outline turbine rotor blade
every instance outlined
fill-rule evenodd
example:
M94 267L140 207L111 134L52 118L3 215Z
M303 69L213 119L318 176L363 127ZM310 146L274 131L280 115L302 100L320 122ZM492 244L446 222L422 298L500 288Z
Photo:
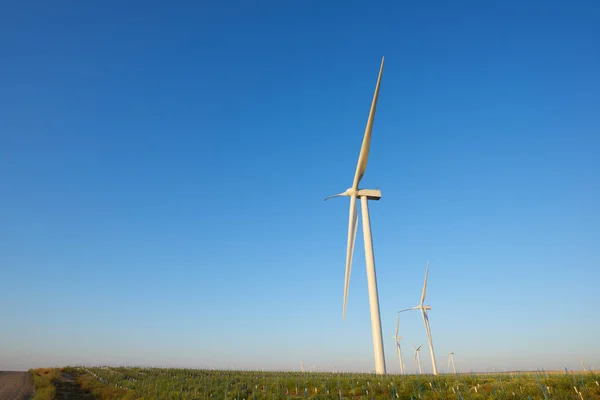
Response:
M404 309L397 312L398 313L404 312L407 311L419 309L418 307L414 307L412 308Z
M348 230L347 250L346 261L345 280L344 289L343 312L343 319L346 315L347 301L351 271L353 255L358 225L358 212L356 206L356 201L357 197L354 195L350 197L349 223Z
M358 185L366 170L368 161L372 131L378 98L381 80L384 64L384 59L383 56L374 94L370 111L360 152L353 184L353 189L358 189Z
M337 197L345 196L347 195L346 192L342 192L344 193L341 193L329 196L324 199L324 201L326 201L332 198Z
M430 345L431 345L432 341L431 336L430 326L427 314L424 310L422 310L422 314L426 329L426 331Z
M396 327L395 336L397 337L399 332L399 328L400 314L398 313L397 323Z
M426 294L426 289L428 277L429 264L429 260L427 264L427 265L425 278L424 283L421 300L420 305L423 306L425 300Z

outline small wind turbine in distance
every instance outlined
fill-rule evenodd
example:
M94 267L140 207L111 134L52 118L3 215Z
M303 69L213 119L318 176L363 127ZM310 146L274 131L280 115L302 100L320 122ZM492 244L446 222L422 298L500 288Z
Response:
M427 305L424 305L426 294L426 289L428 277L429 262L428 260L427 265L426 272L422 294L420 303L418 306L411 308L402 310L397 313L413 310L420 310L421 312L425 327L428 338L428 342L432 361L433 375L437 375L437 368L436 364L435 357L430 328L429 321L427 314L427 310L431 310L431 306Z
M449 353L448 366L449 368L451 362L452 365L454 374L456 374L455 362L454 361L454 354L455 353L451 352Z
M583 361L582 357L580 357L580 362L583 370L585 370L584 362Z
M421 375L422 373L420 359L420 347L421 349L422 345L420 345L417 347L413 345L413 347L415 350L415 360L417 360L419 373Z
M398 335L399 331L399 328L400 314L398 314L396 329L394 338L396 347L397 356L399 361L401 374L404 375L405 373L404 367L402 359L402 355L401 350L400 341L402 337Z
M356 207L356 199L360 197L366 262L372 331L375 363L375 370L377 374L386 374L380 314L374 256L368 205L368 200L379 200L382 193L378 190L359 189L359 184L366 170L368 161L371 137L379 91L384 64L384 59L382 58L380 69L363 140L352 186L344 192L333 196L329 196L325 200L340 196L350 196L350 204L346 260L346 264L343 305L343 319L345 317L353 254L358 224L358 213Z

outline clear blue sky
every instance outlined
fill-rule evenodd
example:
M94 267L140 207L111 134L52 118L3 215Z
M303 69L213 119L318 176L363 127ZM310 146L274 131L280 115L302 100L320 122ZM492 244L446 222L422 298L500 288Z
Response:
M595 1L505 1L345 2L156 2L4 2L0 24L0 369L85 363L182 365L198 367L299 369L301 359L306 367L369 370L374 366L362 237L359 232L346 321L341 320L348 199L322 200L351 186L381 56L386 60L369 162L362 186L382 189L382 201L370 204L387 366L392 373L398 371L392 338L397 310L418 304L426 261L431 260L429 295L431 327L440 369L446 371L447 353L453 350L459 370L579 368L579 358L600 368L598 305L600 301L600 4ZM400 332L408 370L415 371L410 345L427 342L419 314L404 316ZM424 367L429 371L428 351L423 352Z

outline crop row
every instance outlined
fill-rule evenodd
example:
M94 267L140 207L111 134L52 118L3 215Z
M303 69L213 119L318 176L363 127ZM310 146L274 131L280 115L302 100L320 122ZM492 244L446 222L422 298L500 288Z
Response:
M535 373L493 374L481 375L477 374L417 375L391 375L381 376L369 374L276 372L208 370L128 367L70 367L77 375L93 379L104 385L124 390L128 399L147 399L208 400L218 399L241 400L333 399L362 399L367 400L390 399L449 399L496 399L500 400L515 399L557 399L600 400L600 378L595 373L577 374L566 371L562 374L548 374L543 371Z

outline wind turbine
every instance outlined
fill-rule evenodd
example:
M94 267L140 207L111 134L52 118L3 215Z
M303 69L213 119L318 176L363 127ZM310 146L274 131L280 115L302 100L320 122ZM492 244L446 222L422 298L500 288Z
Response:
M421 345L417 346L419 347L415 347L413 344L413 348L415 349L415 360L419 361L418 362L419 375L420 374L422 374L420 359L420 348L423 346Z
M420 303L418 306L411 308L402 310L397 313L399 313L411 310L420 310L421 312L425 327L428 338L428 342L432 361L433 375L437 375L437 368L436 364L435 357L430 328L429 321L427 314L427 311L431 310L431 306L427 305L424 305L426 294L426 289L428 276L429 264L429 260L427 264L426 272L422 294Z
M450 364L451 362L452 364L454 374L456 374L456 371L454 359L454 354L453 352L449 353L448 366L449 368Z
M395 341L397 356L399 361L401 374L405 375L404 365L403 365L400 341L402 337L398 335L399 331L399 328L400 314L398 314L396 329L395 336L393 337Z
M379 91L384 64L384 59L382 58L380 69L362 144L352 187L343 192L325 199L341 196L350 196L350 203L345 274L343 309L343 318L345 318L348 293L354 247L358 225L358 213L356 207L356 200L360 197L361 207L368 286L375 364L375 370L377 374L385 374L386 372L378 296L373 247L368 206L368 200L379 200L382 193L378 190L359 189L359 184L367 168L371 137Z

